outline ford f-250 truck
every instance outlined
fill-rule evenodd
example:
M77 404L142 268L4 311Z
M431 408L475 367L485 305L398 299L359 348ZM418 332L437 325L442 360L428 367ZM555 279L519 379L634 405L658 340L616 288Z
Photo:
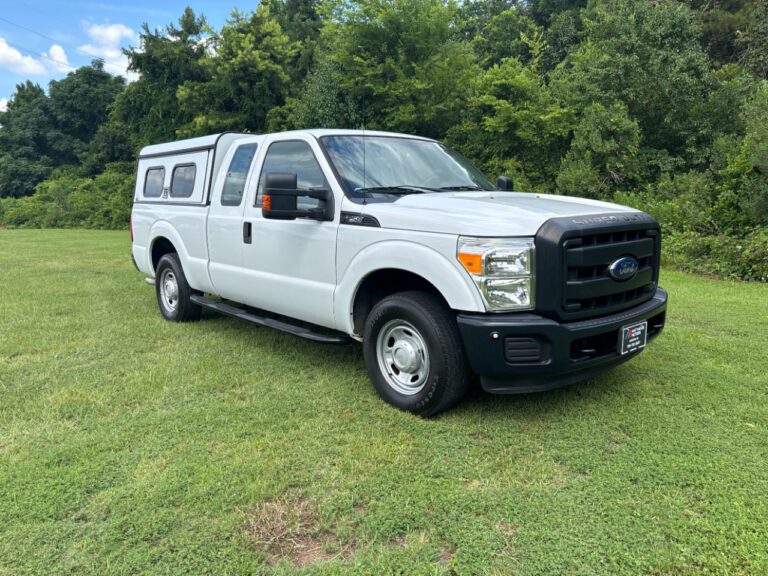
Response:
M197 321L203 307L320 342L362 341L367 369L379 395L394 406L422 415L433 415L458 403L475 373L486 391L497 393L538 392L585 379L636 356L664 327L668 294L658 286L661 235L657 222L646 213L618 205L573 197L513 192L510 178L501 177L495 185L458 153L431 139L393 133L340 130L309 130L262 135L228 133L145 147L140 154L131 226L133 262L155 288L160 311L168 321Z

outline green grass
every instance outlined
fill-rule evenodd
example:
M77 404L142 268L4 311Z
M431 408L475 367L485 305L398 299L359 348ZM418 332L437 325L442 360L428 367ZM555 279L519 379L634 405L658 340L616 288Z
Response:
M127 232L0 231L0 575L49 574L676 574L767 574L768 563L768 286L722 282L665 270L662 283L672 295L667 330L641 357L585 384L541 395L497 397L475 392L462 405L436 419L424 420L395 410L378 399L368 381L359 346L328 347L211 314L198 324L176 325L161 320L151 289L130 264Z

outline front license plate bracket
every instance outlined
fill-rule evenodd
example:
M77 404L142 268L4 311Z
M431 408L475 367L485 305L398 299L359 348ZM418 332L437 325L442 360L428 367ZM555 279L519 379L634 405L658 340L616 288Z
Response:
M647 321L643 321L624 326L619 331L619 337L618 350L620 355L625 355L643 349L647 343Z

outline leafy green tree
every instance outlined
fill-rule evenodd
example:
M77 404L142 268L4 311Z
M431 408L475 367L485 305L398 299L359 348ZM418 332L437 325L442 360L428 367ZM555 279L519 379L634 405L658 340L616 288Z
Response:
M619 188L625 188L634 183L639 175L639 164L638 157L641 135L638 124L627 115L626 107L618 102L607 108L599 103L593 103L587 107L574 131L574 135L568 152L563 159L557 179L557 187L560 192L571 195L593 197L610 197L613 191Z
M544 39L544 49L539 64L539 69L546 73L551 72L567 55L571 51L577 48L582 39L584 32L582 17L583 10L578 9L571 9L555 13L549 20L549 25L545 28Z
M481 35L483 30L487 27L492 19L508 10L516 10L520 8L520 3L516 0L477 0L473 1L467 1L460 4L457 18L459 26L459 35L467 40L471 40Z
M115 98L123 90L124 80L104 72L102 63L97 60L92 65L79 68L61 80L51 82L48 97L41 87L30 82L18 85L6 111L0 118L0 196L20 197L32 194L37 184L49 176L54 167L77 163L80 155L85 151L98 128L107 118L108 110Z
M723 192L719 199L722 210L729 209L732 215L730 219L732 231L751 226L768 226L768 80L761 82L754 95L744 106L744 115L746 126L746 132L737 153L732 155L727 166L723 171L724 181L722 188Z
M102 172L107 164L119 162L127 162L135 160L136 153L139 147L133 137L133 131L126 125L120 121L112 120L103 123L97 128L96 132L88 144L88 148L81 156L81 172L86 176L94 176Z
M745 67L756 77L762 79L768 79L768 4L763 0L752 0L746 9L746 29L739 36L737 43L742 49L741 60Z
M363 126L363 114L342 87L343 76L337 64L326 58L317 63L315 69L303 84L300 96L289 98L283 107L273 108L268 116L268 130L275 131L321 127L326 128L358 128Z
M744 69L737 65L728 64L708 73L706 94L689 112L696 133L689 142L687 154L690 167L703 170L723 163L724 143L740 137L744 133L745 123L742 111L745 104L754 91L754 81Z
M208 30L204 17L197 17L191 8L186 8L177 26L169 25L165 29L152 31L145 24L140 35L140 47L127 50L130 70L139 73L138 80L130 84L116 100L110 120L130 130L130 138L138 147L174 139L178 129L190 122L201 111L180 105L177 95L178 88L186 82L205 82L210 76L210 71L203 61L209 48L206 41Z
M482 64L487 67L499 62L505 58L514 57L524 62L528 62L537 56L541 51L536 49L543 46L544 30L532 20L520 9L508 9L489 19L486 25L481 28L472 42Z
M214 39L215 54L210 54L203 60L208 73L203 82L188 81L179 89L178 94L182 107L192 115L192 120L179 131L179 136L191 136L227 130L239 130L262 131L266 128L268 114L272 108L283 105L291 87L291 77L287 71L297 52L297 46L282 30L279 23L271 16L268 5L262 4L248 17L237 11Z
M744 0L728 0L716 2L698 0L692 4L699 10L702 26L702 43L713 62L719 65L738 62L740 58L740 51L738 43L739 35L749 26L748 3Z
M561 156L566 153L573 124L573 113L553 96L543 79L533 67L527 67L518 60L509 58L479 75L472 86L474 95L461 116L462 120L448 131L448 141L492 175L499 175L503 173L512 175L518 184L518 189L552 190Z
M124 89L126 83L122 77L113 76L105 71L101 60L95 60L91 65L79 68L61 80L51 82L49 88L50 109L57 127L64 133L80 141L84 148L96 132L99 126L107 120L109 109L115 99Z
M698 133L699 121L692 113L707 95L708 59L699 43L699 30L694 13L686 5L670 0L614 0L610 2L591 5L584 15L585 37L576 50L571 51L553 74L553 84L557 93L575 109L582 110L595 101L610 107L615 101L625 104L630 117L636 120L643 135L643 146L660 151L662 156L685 158Z
M385 128L438 137L444 135L461 112L469 94L469 86L478 69L473 51L468 43L455 37L456 5L438 0L395 0L391 2L376 0L363 0L348 7L339 20L329 22L324 31L329 60L337 66L340 73L340 88L361 113L366 126L370 128Z
M9 103L7 111L0 116L0 193L0 197L19 197L32 194L36 185L47 177L56 165L73 158L73 146L77 141L68 137L57 129L51 110L50 102L43 89L37 84L28 81L23 84L19 84Z
M542 25L546 25L559 14L565 11L583 8L587 6L587 0L528 0L527 5L530 16L538 23Z
M323 18L320 0L270 0L267 4L271 14L291 41L297 44L298 48L289 67L289 73L295 82L302 82L310 72L314 63L323 23Z

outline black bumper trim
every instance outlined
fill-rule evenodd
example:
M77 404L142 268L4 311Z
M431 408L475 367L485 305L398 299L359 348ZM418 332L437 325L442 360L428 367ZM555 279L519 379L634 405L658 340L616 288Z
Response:
M621 356L614 350L606 351L596 350L592 356L581 354L574 356L572 348L579 343L591 338L610 342L614 332L618 343L618 330L627 324L654 318L648 327L648 342L662 331L665 319L668 297L664 289L658 288L651 299L633 308L614 314L592 319L563 323L534 314L523 313L503 314L476 314L462 313L457 316L458 324L470 364L474 372L479 375L484 389L494 393L521 393L547 390L571 384L586 379L635 357L640 351ZM539 340L550 353L535 363L508 362L505 356L505 341L507 337L530 337Z

